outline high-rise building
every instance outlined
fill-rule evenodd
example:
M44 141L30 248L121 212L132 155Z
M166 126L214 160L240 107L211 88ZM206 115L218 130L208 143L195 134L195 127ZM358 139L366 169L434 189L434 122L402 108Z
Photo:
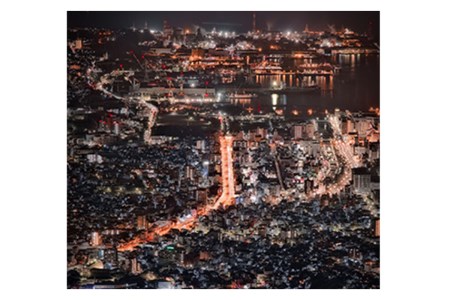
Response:
M380 237L380 219L376 219L375 222L375 237Z
M366 119L360 118L361 119L357 119L355 123L355 128L357 132L360 137L365 138L368 132L372 127L372 123L370 119Z
M131 273L135 275L142 273L142 270L140 265L135 256L133 259L132 257L130 261L131 267Z
M116 121L114 121L114 133L115 135L119 135L120 131L119 123Z
M303 126L301 125L294 125L292 128L294 139L302 139L303 131Z
M194 178L194 168L192 166L188 165L186 167L185 174L186 178L190 180L193 180Z
M137 225L136 229L139 230L146 230L147 228L147 219L145 215L138 215L137 218Z
M92 231L91 238L91 245L94 247L100 246L101 244L101 237L99 232L98 231L94 231L93 233Z
M361 167L362 168L357 168L353 169L352 173L353 183L353 188L355 193L366 193L370 192L370 188L371 176L369 171L367 168Z
M314 124L312 123L308 123L307 125L306 123L305 132L306 136L308 139L312 139L314 138L315 128Z
M206 151L205 150L206 145L206 141L204 140L197 140L196 143L196 149L202 152Z

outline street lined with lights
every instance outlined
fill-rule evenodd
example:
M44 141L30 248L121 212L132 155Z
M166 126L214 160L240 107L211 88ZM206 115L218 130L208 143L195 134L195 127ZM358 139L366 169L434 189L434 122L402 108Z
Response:
M161 25L147 19L123 29L79 27L68 28L67 42L68 50L68 177L68 253L68 288L312 288L334 287L351 288L375 288L379 286L379 141L380 127L376 76L379 64L379 48L369 31L358 33L344 27L339 30L330 25L295 26L294 13L274 12L270 14L222 12L216 21L214 12L200 13L197 23L187 22L181 26L179 17L197 16L195 12L173 16L168 12L148 12L144 15L165 15ZM270 22L275 13L290 23L265 30L259 25ZM82 21L92 19L96 12L89 12ZM78 17L84 13L68 13Z
M232 151L233 145L233 135L223 135L219 136L222 172L222 190L221 195L216 197L212 204L197 208L197 212L182 220L179 219L175 222L169 222L160 227L155 227L151 229L145 234L145 238L137 237L117 248L120 251L129 251L141 244L151 241L157 235L164 235L168 233L173 229L182 230L190 230L194 228L200 216L208 214L212 210L216 210L221 207L227 207L235 204L235 189L233 163L233 155ZM360 163L357 157L353 153L351 144L343 142L343 138L337 117L333 115L329 114L328 119L332 127L334 136L331 143L338 158L342 159L343 170L341 174L337 175L337 181L324 187L323 182L325 175L318 177L318 183L321 187L308 198L306 198L311 200L322 195L339 193L345 186L349 185L352 179L352 173L351 169L358 167ZM228 119L219 114L223 131L227 126ZM278 163L275 158L277 177L282 180ZM375 212L375 207L369 203L371 210ZM327 174L328 170L323 174Z

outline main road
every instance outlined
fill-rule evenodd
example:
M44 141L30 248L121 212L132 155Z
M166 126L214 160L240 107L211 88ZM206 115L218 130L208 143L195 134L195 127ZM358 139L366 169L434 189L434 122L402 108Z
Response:
M353 154L353 148L349 141L345 140L342 133L337 116L330 114L329 113L328 118L329 122L332 127L333 131L333 135L332 144L337 155L339 157L342 159L343 167L343 171L336 183L328 186L325 193L332 194L337 193L342 190L345 186L349 184L352 178L352 168L360 167L361 163L358 157Z
M235 199L234 176L232 152L233 146L233 135L225 135L220 137L220 150L221 154L222 184L222 193L218 200L214 204L214 209L216 209L220 206L229 206L235 204Z
M232 135L221 135L219 138L220 145L222 173L222 193L214 199L213 203L201 207L186 217L180 218L175 222L166 221L159 224L155 224L141 236L137 236L131 240L119 246L117 251L132 251L134 247L152 241L157 234L159 236L167 234L170 230L175 229L181 230L182 229L191 230L196 224L200 216L208 214L211 210L215 210L221 207L227 207L235 204L234 170L233 169L233 139Z
M230 134L222 133L219 138L220 145L221 161L222 189L221 194L217 196L212 203L199 208L188 216L173 222L168 221L153 225L145 234L136 237L118 247L118 251L131 251L135 247L141 244L152 241L156 235L164 235L173 229L182 229L191 230L196 224L200 216L208 214L210 211L215 210L221 207L227 207L235 204L235 192L233 162L233 136ZM329 120L332 127L334 136L332 142L334 148L338 157L342 158L343 170L336 183L329 185L324 189L315 193L312 197L324 194L336 194L351 182L351 169L360 166L360 161L353 153L353 149L350 143L344 141L343 136L336 116L329 115ZM226 126L222 126L224 130ZM221 119L224 124L225 122Z

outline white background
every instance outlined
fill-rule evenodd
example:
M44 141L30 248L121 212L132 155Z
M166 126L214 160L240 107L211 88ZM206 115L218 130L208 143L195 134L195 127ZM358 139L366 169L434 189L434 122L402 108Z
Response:
M1 194L0 225L0 296L4 299L79 299L122 299L126 297L144 297L148 299L174 299L178 297L193 299L240 297L263 298L277 297L327 299L380 299L395 297L399 299L450 299L448 291L449 231L448 213L450 198L448 194L449 149L448 116L450 83L448 13L442 1L369 1L292 1L273 1L269 4L253 1L207 1L205 5L197 1L146 1L78 1L3 1L1 5L0 66L1 85L0 128L0 190ZM125 290L116 291L66 290L66 10L188 10L381 10L381 157L381 290L318 290L313 291L283 290L232 291L228 290L188 291L158 290L135 291Z

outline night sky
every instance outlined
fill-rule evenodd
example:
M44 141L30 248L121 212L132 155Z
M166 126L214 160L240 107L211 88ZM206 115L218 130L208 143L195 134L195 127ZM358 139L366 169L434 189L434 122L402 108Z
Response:
M183 12L179 11L156 11L146 12L142 11L110 12L105 12L94 11L90 12L68 12L68 27L102 27L115 29L130 27L134 24L138 28L143 27L145 22L149 23L147 28L162 29L163 20L168 20L169 25L181 27L185 28L193 25L197 25L209 30L214 27L218 30L223 30L236 31L237 33L250 31L252 27L252 16L253 12L247 11L240 12L232 11L214 11L210 12L204 11L187 11ZM372 22L372 29L375 36L379 34L379 11L336 11L332 12L322 11L305 11L297 12L293 11L283 12L278 12L261 11L256 13L257 28L267 30L269 25L272 30L284 30L302 31L307 23L310 30L326 30L328 25L334 24L336 29L340 29L342 25L360 33L367 32L369 23Z

